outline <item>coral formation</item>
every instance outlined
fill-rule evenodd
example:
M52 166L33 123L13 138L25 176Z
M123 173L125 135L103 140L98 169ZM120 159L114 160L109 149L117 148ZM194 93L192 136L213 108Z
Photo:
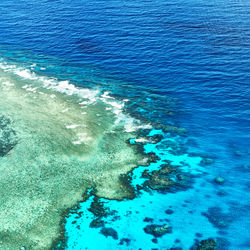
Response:
M1 168L0 187L0 249L19 249L23 247L34 249L49 249L57 239L61 237L64 232L61 224L68 211L85 198L83 194L90 188L95 187L97 197L120 200L133 196L133 190L120 178L144 162L148 162L147 156L128 144L128 139L137 137L136 124L126 124L126 116L122 110L122 104L104 94L94 90L77 88L66 81L61 82L55 79L36 75L24 70L6 66L0 70L0 149L1 153L0 162ZM98 212L103 213L97 209L99 205L93 204L91 208ZM93 222L93 226L98 225Z
M181 173L180 168L179 170L177 166L172 166L168 164L163 164L160 170L156 171L152 171L151 173L145 170L142 176L143 177L149 179L144 182L144 188L147 189L147 187L153 190L156 190L162 192L175 192L179 190L184 190L189 188L192 184L192 180L190 175L186 173Z
M109 228L103 227L100 232L105 236L108 237L110 236L111 237L114 239L118 239L118 235L116 231L112 228Z
M148 234L150 234L156 237L160 237L168 233L171 233L172 231L172 227L171 227L166 224L162 225L150 224L152 225L147 225L144 229L144 231Z
M213 239L206 239L208 240L203 240L197 243L192 247L191 246L191 250L215 250L217 245L215 240Z

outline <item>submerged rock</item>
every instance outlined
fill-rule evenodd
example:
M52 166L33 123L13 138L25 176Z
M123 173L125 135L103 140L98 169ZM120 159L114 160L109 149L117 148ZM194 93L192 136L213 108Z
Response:
M215 250L217 245L215 240L213 239L205 239L207 240L203 240L197 243L192 247L191 246L191 250Z
M219 184L223 184L225 180L223 177L219 176L220 177L216 177L214 180L215 183Z
M177 134L181 134L181 135L186 133L187 132L185 128L183 128L171 125L167 125L165 126L164 127L164 131Z
M145 217L143 221L146 222L153 222L155 220L153 218Z
M244 164L241 169L241 171L245 172L249 172L250 170L250 165Z
M90 208L88 210L94 214L97 218L104 217L107 215L107 212L106 212L102 202L100 202L100 200L96 197L95 197L93 202L91 204Z
M165 190L171 187L175 182L168 177L164 177L160 175L156 174L158 173L153 173L150 179L147 183L147 184L151 189L156 190Z
M228 227L228 226L231 221L232 220L228 214L222 212L221 208L217 207L211 207L213 208L209 208L207 212L202 214L207 217L210 222L216 227L220 229L222 229Z
M160 237L164 235L164 234L171 233L172 233L172 227L168 226L167 224L163 225L157 225L153 224L151 225L147 225L144 229L144 231L148 234L150 234L156 237Z
M166 164L164 164L160 170L149 173L145 171L143 174L143 178L147 178L150 180L145 181L144 186L145 190L148 187L153 190L157 190L161 192L176 192L180 190L185 190L189 188L191 186L192 182L191 176L186 173L185 174L180 172L177 168Z
M214 163L213 162L213 159L205 157L204 157L201 162L201 164L205 165L210 164Z
M108 237L110 236L111 237L114 239L118 239L118 233L112 228L107 228L103 227L100 232L105 236Z
M120 241L119 245L123 245L126 244L128 246L130 244L131 240L128 238L122 238Z
M158 171L153 171L152 173L144 172L143 175L144 178L149 178L149 180L145 182L145 185L149 187L154 190L160 190L162 191L167 189L175 183L174 181L170 179L169 175L174 171L169 165L163 165L162 169Z
M237 156L243 156L244 155L243 152L242 152L238 150L233 153Z
M222 197L228 195L228 193L227 192L223 190L219 190L217 193L217 195Z
M169 209L165 210L165 213L170 215L171 214L175 213L174 212L172 209Z
M152 242L156 244L157 242L158 244L158 242L157 238L153 238L155 239L152 239Z
M93 220L90 224L91 229L92 228L97 228L105 226L104 225L104 221L103 221L99 219L97 219Z

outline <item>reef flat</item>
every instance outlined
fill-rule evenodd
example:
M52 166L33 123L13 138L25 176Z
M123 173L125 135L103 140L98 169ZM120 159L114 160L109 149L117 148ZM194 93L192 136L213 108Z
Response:
M2 62L0 66L0 198L0 249L19 249L23 247L31 249L49 249L61 234L61 223L68 210L84 199L83 195L88 188L95 187L97 196L109 199L115 199L119 200L131 197L131 190L121 180L120 176L127 173L137 166L147 163L147 158L126 142L136 136L136 129L143 126L140 122L123 113L124 102L116 100L106 92L81 88L76 87L68 82L45 76L39 76L29 70Z

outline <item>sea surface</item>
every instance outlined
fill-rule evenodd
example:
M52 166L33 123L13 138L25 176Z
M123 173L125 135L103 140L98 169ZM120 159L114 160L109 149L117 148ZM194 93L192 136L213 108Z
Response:
M67 192L63 207L58 206L58 211L65 211L54 221L52 212L45 224L58 225L61 231L57 236L48 239L53 243L50 248L68 249L190 249L203 240L213 239L217 246L206 249L250 249L250 48L250 2L238 0L205 1L201 0L144 1L132 0L87 1L81 0L39 0L0 0L0 117L0 144L4 134L3 129L8 129L8 144L0 147L0 165L2 176L9 166L20 167L35 166L39 172L39 165L63 166L61 155L65 156L65 164L77 164L77 170L64 171L56 181L61 193L49 204L49 200L57 191L54 186L44 180L51 189L51 195L41 195L29 211L40 211L34 221L41 219L47 208L53 210ZM0 220L0 236L3 243L6 234L10 237L31 218L22 202L26 204L33 202L33 197L46 191L39 184L25 201L21 199L3 207L0 217L7 213L11 220ZM166 164L178 169L178 175L171 177L177 186L165 190L149 188L145 172L159 171ZM56 227L45 234L27 229L27 237L34 237L33 245L25 245L22 237L15 239L16 245L28 249L48 249L40 246L39 236L45 239L57 231ZM172 231L160 236L153 235L144 230L148 225L168 226ZM2 183L11 181L13 188L22 188L12 169ZM118 187L116 176L130 172L123 188ZM71 130L78 129L78 138L72 138L73 146L61 147L74 133L67 133ZM55 141L43 151L38 150L47 143L43 136ZM17 216L15 210L8 214L11 204L22 207ZM149 166L141 159L141 155L152 156ZM81 173L80 160L89 167L79 176L74 172ZM91 152L92 158L85 160L81 150ZM82 199L73 195L83 186ZM14 249L10 239L2 249ZM90 222L100 219L103 224L93 227ZM34 155L16 153L28 148ZM12 228L10 221L18 217L17 222ZM5 126L11 119L14 129ZM22 138L30 138L24 146ZM134 195L130 195L129 187L133 187ZM186 182L178 181L181 174ZM1 183L1 192L7 192ZM101 141L103 134L110 136ZM80 183L81 177L88 181ZM67 177L72 176L67 186ZM80 124L87 119L87 125ZM43 91L43 98L38 94ZM62 178L65 182L60 186Z

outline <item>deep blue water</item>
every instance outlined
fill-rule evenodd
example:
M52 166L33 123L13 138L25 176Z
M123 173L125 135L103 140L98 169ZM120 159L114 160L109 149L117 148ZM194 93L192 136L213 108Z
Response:
M207 198L192 199L193 206L206 210L210 207L221 206L232 219L229 227L218 234L232 244L226 249L250 249L249 232L249 193L250 183L248 179L250 166L243 169L243 165L249 166L250 152L250 33L250 2L238 0L203 1L199 0L162 1L115 0L105 1L101 0L89 1L77 0L73 1L25 0L1 0L0 5L0 55L22 63L35 61L46 67L45 73L75 80L79 85L87 79L90 86L98 85L119 95L128 96L137 100L139 106L131 104L131 110L140 112L140 108L144 108L143 116L152 121L158 121L164 124L173 123L186 128L188 132L185 142L189 152L205 155L214 158L214 163L210 165L206 175L200 178L195 188L199 193L212 196L211 201ZM222 188L229 194L223 198L215 195L217 187L210 183L218 175L225 177L225 184ZM179 193L170 198L177 206L185 200ZM180 239L185 238L181 228L176 230ZM192 219L199 221L207 218L199 214ZM213 229L202 232L215 237ZM165 111L170 108L175 115L169 115ZM162 238L162 244L168 243L168 238ZM187 250L188 246L183 243L182 247ZM145 249L150 249L151 245L145 245Z

